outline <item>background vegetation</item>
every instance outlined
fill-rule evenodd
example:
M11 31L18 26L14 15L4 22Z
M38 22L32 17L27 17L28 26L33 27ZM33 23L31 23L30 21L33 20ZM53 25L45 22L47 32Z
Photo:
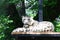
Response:
M33 17L35 17L33 18L37 20L38 18L37 19L38 15L38 11L39 7L38 9L39 5L39 2L38 4L39 0L24 0L26 1L22 0L8 0L10 1L6 0L0 0L0 40L14 40L16 39L12 38L11 34L12 30L18 27L22 27L23 25L23 23L21 21L21 16L23 15L27 15ZM59 9L60 5L59 7L59 1L57 0L43 0L43 14L44 20L50 21L54 23L55 27L55 31L58 32L60 32L60 14L59 16L60 12L60 7Z

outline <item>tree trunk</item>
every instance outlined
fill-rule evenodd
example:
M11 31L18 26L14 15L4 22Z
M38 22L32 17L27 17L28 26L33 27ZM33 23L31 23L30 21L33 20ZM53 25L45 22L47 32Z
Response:
M19 6L22 8L18 9L19 17L26 15L25 12L25 5L24 0L22 1L21 2ZM17 5L18 5L18 4L17 3Z
M39 0L39 11L38 15L39 17L39 21L43 21L43 0Z

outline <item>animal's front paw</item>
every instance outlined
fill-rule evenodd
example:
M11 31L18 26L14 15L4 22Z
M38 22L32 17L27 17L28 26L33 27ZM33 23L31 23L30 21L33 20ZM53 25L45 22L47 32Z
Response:
M36 29L32 27L31 28L27 28L28 32L37 32L37 29Z
M24 28L17 28L12 31L14 32L25 32L27 30Z

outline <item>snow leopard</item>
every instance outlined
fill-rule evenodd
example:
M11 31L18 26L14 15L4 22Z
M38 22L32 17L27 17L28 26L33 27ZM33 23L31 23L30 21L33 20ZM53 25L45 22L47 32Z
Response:
M40 22L33 19L33 17L27 16L22 16L22 21L24 25L22 26L27 29L26 30L26 31L33 32L53 32L54 30L54 26L52 22L48 21L42 21Z

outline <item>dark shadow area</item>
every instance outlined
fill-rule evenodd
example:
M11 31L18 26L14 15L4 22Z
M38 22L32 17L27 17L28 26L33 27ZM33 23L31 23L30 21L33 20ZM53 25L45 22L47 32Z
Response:
M43 19L49 21L54 21L56 17L57 18L60 14L60 0L57 0L57 4L53 7L49 6L44 7L44 11L43 9L44 14L43 15Z
M9 9L8 11L10 16L10 19L14 20L13 21L14 26L17 28L18 27L22 27L23 25L21 17L19 17L18 10L17 12L15 4L9 4L8 10Z

